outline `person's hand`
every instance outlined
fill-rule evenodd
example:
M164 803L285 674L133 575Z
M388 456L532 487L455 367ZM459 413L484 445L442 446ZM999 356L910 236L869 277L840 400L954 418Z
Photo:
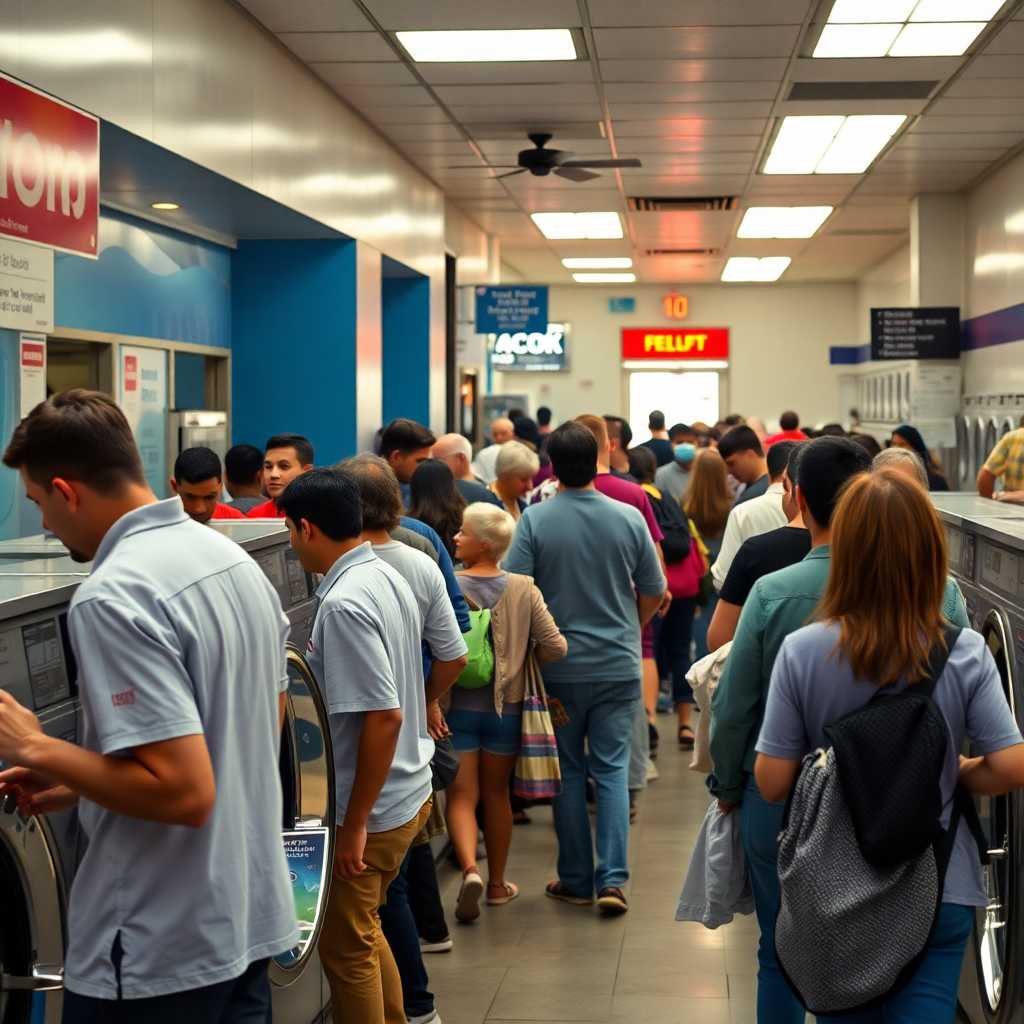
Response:
M0 798L13 797L22 816L27 817L41 814L52 813L72 807L78 800L77 794L67 787L55 784L54 780L37 771L21 767L16 767L0 772Z
M336 878L348 880L358 877L366 868L363 858L367 840L367 830L365 825L354 826L347 823L337 828L334 866L333 871Z
M668 612L671 606L673 599L671 592L666 590L665 594L663 596L662 601L657 613L660 617L664 617Z
M24 745L31 737L42 732L38 719L32 712L20 704L11 694L4 690L0 690L0 761L18 764L22 758Z
M718 800L718 809L723 815L727 815L731 813L739 806L739 802L734 802L723 800Z
M445 719L440 707L439 702L433 701L428 705L427 712L427 726L429 735L437 742L450 736L450 730Z
M969 758L960 754L959 761L959 774L962 775L976 768L984 759L981 757Z

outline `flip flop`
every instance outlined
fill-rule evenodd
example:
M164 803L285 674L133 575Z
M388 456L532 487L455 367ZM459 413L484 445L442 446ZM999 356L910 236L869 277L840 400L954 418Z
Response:
M486 904L490 906L500 906L505 905L516 899L519 895L519 888L513 883L506 882L501 884L500 888L504 890L505 895L498 897L491 897L489 894L486 899ZM488 889L493 888L489 884Z
M461 923L469 923L477 919L480 915L480 899L484 889L484 884L479 872L471 871L464 875L457 900L455 915L456 920Z
M678 743L680 748L684 750L693 750L695 743L695 734L691 726L685 725L678 728ZM683 735L687 733L690 735Z
M594 901L592 897L583 897L575 896L564 887L561 881L556 880L549 882L545 888L545 893L549 898L577 906L592 906Z

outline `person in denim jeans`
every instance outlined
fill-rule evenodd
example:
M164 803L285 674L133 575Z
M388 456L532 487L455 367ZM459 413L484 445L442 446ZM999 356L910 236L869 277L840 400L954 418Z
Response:
M666 585L656 550L642 513L595 490L599 444L591 431L572 421L551 433L547 448L561 489L553 499L530 507L521 518L504 569L533 577L568 644L568 657L544 666L544 679L555 724L564 788L554 803L554 816L559 845L558 878L546 887L547 896L577 905L597 904L604 914L622 914L629 908L622 889L628 879L628 767L634 718L641 695L640 629L658 610ZM596 863L585 795L584 744L589 746L588 766L597 788Z

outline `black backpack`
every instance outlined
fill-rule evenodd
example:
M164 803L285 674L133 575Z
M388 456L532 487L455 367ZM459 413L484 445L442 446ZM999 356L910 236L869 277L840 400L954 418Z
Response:
M986 844L972 798L957 785L948 829L942 827L941 777L948 751L949 729L932 693L961 630L947 625L944 646L938 644L930 654L928 677L900 691L882 687L866 705L837 719L824 730L831 746L806 756L788 803L777 852L781 894L775 937L777 960L792 990L808 1010L818 1015L870 1010L910 981L923 959L940 910L945 877L961 818L966 822L976 840L983 864L988 860Z
M667 564L674 564L681 561L689 555L692 538L687 519L680 505L669 495L664 494L657 500L652 494L648 493L649 498L655 518L663 534L662 549Z

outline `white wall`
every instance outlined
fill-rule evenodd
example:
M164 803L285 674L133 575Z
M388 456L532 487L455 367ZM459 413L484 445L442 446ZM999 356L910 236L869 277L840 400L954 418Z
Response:
M726 412L737 411L774 421L784 408L795 407L807 423L831 421L840 416L838 374L829 364L829 345L852 344L857 335L857 288L855 284L782 284L763 286L695 286L678 289L690 298L690 315L677 326L729 327L731 332ZM587 412L625 414L620 351L620 329L629 326L654 327L667 325L660 306L668 287L620 287L554 286L550 292L549 319L570 323L569 372L557 374L495 373L493 393L528 393L533 410L542 403L551 407L559 420ZM635 296L635 314L608 314L608 297Z
M899 249L866 273L857 284L856 331L851 337L849 344L868 344L870 340L870 311L872 307L903 307L912 305L911 298L911 254L909 244Z

